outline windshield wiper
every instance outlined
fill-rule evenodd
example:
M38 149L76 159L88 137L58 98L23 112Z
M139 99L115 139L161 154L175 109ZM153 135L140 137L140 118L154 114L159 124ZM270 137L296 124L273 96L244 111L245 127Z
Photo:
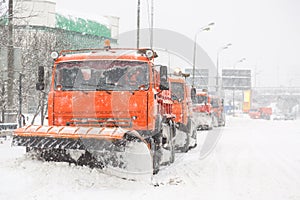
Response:
M96 91L100 91L104 90L104 91L115 87L116 85L113 83L104 83L100 85L97 85L96 90Z

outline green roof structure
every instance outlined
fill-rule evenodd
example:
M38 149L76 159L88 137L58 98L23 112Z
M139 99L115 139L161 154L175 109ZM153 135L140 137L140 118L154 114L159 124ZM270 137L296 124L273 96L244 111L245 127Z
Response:
M87 34L97 36L101 36L109 38L111 37L111 30L106 26L100 23L93 20L86 19L68 16L61 15L56 13L56 28L60 28L65 30L78 32L83 34Z

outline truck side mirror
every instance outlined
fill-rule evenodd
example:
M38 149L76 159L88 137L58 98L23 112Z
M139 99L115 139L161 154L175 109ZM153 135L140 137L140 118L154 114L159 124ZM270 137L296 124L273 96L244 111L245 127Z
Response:
M162 90L167 90L169 89L168 74L167 67L165 66L160 66L160 87L158 87Z
M36 84L36 90L42 91L42 89L43 91L45 86L44 81L44 68L43 66L39 66L38 69L38 82Z
M192 87L194 88L191 88L191 98L192 102L194 102L195 104L196 100L196 88Z

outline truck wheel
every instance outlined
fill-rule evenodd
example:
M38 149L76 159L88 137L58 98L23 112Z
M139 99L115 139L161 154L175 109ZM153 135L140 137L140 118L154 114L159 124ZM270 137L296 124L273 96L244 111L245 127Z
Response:
M161 149L161 147L155 145L154 149L155 148L153 155L153 174L157 174L159 172L160 168L161 157L162 155L160 147Z
M187 138L186 136L186 142L182 148L181 147L181 152L184 152L185 153L189 151L190 139L190 137L188 133L186 133Z
M224 127L226 123L224 119L222 125Z
M162 137L161 133L157 133L159 134L154 135L150 141L151 141L151 147L153 154L153 174L157 174L159 172L161 163L162 154L161 145Z
M160 169L160 165L161 155L160 150L155 150L153 156L153 174L157 174L158 173Z
M170 123L170 145L169 143L170 147L171 154L170 159L170 163L174 163L175 159L175 141L174 143L176 133L176 129L173 123Z
M170 156L168 162L164 163L164 164L168 165L172 163L174 163L175 159L175 140L174 142L175 138L175 131L174 133L175 128L171 120L167 123L168 129L169 138L167 142L168 143L167 148L168 146L167 150L170 152Z
M192 149L196 147L197 145L197 131L195 130L194 129L191 137L194 141L195 142L194 145L189 147L189 149Z
M192 120L189 120L189 136L188 134L189 138L189 149L195 148L197 145L197 131L193 125L193 124ZM206 124L205 129L208 129L208 125L207 126Z
M212 130L213 128L213 121L211 121L211 122L208 126L208 130Z
M163 122L164 126L163 125L159 133L154 136L153 137L154 144L153 157L153 174L157 174L161 165L168 165L174 162L175 160L175 145L174 141L175 137L174 138L175 133L174 131L176 130L172 122L173 121L167 121ZM167 161L162 163L162 158L164 158L165 160L163 153L166 150L170 152L170 154L166 155L167 156ZM166 137L163 135L167 135ZM164 133L162 132L165 131Z
M226 122L226 118L224 113L222 113L221 118L221 126L223 126L224 127Z
M212 121L213 127L218 127L218 119L214 114L212 117Z

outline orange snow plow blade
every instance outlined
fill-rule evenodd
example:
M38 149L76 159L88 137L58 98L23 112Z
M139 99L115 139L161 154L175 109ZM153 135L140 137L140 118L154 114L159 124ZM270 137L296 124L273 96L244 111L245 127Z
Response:
M147 142L135 131L123 129L118 127L109 127L104 128L98 127L86 127L64 126L43 126L32 125L17 129L16 129L13 135L13 140L12 145L17 146L24 146L35 153L39 153L40 156L46 160L55 161L65 161L75 163L81 165L87 165L99 167L110 172L123 177L122 173L135 175L152 174L153 170L153 165L151 152ZM77 152L81 152L80 156Z

